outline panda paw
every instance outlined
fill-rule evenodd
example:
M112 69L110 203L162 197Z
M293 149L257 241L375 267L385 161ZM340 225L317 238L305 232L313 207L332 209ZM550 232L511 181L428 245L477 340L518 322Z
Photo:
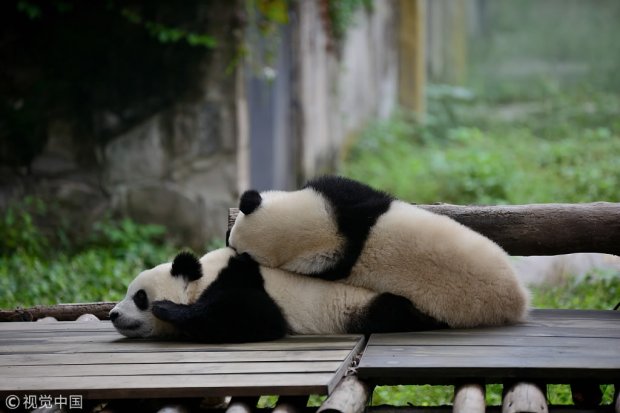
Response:
M162 300L153 302L151 310L154 316L164 321L171 321L175 320L179 310L180 305L168 300Z

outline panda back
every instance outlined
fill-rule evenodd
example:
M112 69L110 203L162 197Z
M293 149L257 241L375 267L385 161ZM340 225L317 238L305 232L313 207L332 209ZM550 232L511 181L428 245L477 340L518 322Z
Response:
M261 267L266 291L275 302L281 310L293 334L341 334L350 332L351 321L364 312L364 310L378 294L369 290L345 284L335 283L267 267Z
M372 229L360 258L346 282L363 287L405 296L423 312L454 327L469 327L483 325L498 325L522 321L526 315L529 304L528 292L517 277L507 254L493 241L449 218L400 201L394 201L388 212L383 214Z
M380 217L388 211L393 200L391 196L361 183L346 178L334 176L324 176L308 182L303 190L313 190L323 198L328 205L340 235L345 241L342 249L335 252L338 256L338 260L323 269L310 275L329 280L338 280L348 277L353 267L356 263L361 253L372 228Z

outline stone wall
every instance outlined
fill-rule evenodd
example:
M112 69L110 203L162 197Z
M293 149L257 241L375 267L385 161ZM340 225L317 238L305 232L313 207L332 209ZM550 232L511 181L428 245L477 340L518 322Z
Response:
M260 99L248 99L246 83L249 69L241 64L231 71L229 66L237 57L239 39L243 38L239 19L243 2L190 3L197 9L191 15L208 25L209 33L218 39L218 48L208 51L188 50L184 68L174 73L177 80L166 79L165 71L159 68L162 88L159 92L156 82L146 83L144 94L135 93L130 104L112 77L93 90L85 81L75 87L86 87L95 103L81 105L82 100L72 101L63 114L40 120L47 134L44 144L28 165L17 167L0 166L0 209L13 199L33 194L57 205L79 233L88 232L90 224L106 214L129 217L139 222L165 225L171 238L202 252L212 237L224 238L228 207L235 206L239 193L251 184L253 171L282 160L282 141L287 138L288 158L275 170L280 176L273 177L274 185L291 187L316 173L333 170L342 147L350 136L359 131L370 118L388 115L396 102L397 66L395 0L374 1L372 10L360 9L343 42L335 50L320 12L320 0L301 0L292 4L293 20L285 29L287 60L280 71L287 76L274 95L274 124L264 130L281 131L271 144L271 161L263 162L247 151L256 149L250 129L258 130ZM136 67L131 75L136 82L149 74L150 67ZM97 103L97 97L107 94L115 99ZM116 22L124 30L137 30L120 20ZM151 47L152 59L157 58L159 44ZM140 53L140 47L126 48L125 53ZM162 46L165 53L170 53L172 46ZM125 80L124 86L131 89L132 83ZM174 59L165 63L176 68ZM248 165L255 158L254 170Z
M218 40L218 46L212 50L180 44L163 44L149 36L144 29L127 24L120 14L108 13L110 37L124 36L136 43L119 53L119 45L110 44L98 52L116 61L137 56L135 65L121 65L99 68L101 75L84 78L102 84L98 86L84 81L61 80L73 91L83 88L85 97L62 106L64 115L58 115L58 108L50 107L45 111L54 114L47 120L41 113L37 121L46 129L43 145L30 162L21 166L12 161L0 165L0 210L13 199L35 195L54 207L69 223L78 241L91 229L90 224L106 215L127 216L138 222L166 225L169 238L203 252L207 242L214 237L224 239L228 207L235 204L238 194L236 153L237 131L235 94L237 74L228 68L238 50L240 1L210 3L190 2L176 11L185 19L184 27L207 32ZM68 18L78 23L79 33L87 33L91 11L79 5L71 14L46 16L55 33L62 30ZM175 12L167 13L169 4L162 2L150 4L172 19ZM22 66L16 61L14 72L37 73L37 67ZM16 31L29 40L31 28L26 20ZM44 75L31 80L32 84L43 81L53 84L54 78ZM175 69L167 72L160 67L148 66L148 62L157 62ZM1 141L2 155L12 156ZM50 100L48 95L40 95L41 102ZM90 64L76 57L76 64ZM27 87L21 92L26 95L31 91ZM80 37L71 32L69 39ZM15 136L5 142L16 142Z

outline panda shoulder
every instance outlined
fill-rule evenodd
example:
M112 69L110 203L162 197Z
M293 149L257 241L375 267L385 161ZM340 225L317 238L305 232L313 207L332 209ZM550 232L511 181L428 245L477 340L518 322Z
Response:
M380 209L385 211L394 199L391 195L373 188L362 183L344 177L327 175L316 178L307 182L303 189L309 188L315 191L324 197L336 208L340 207L347 208L360 206L369 207Z

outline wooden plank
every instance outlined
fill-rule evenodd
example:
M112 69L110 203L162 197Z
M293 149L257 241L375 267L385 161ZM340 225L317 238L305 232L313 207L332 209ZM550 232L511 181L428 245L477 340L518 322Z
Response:
M432 212L448 216L464 225L469 227L496 242L511 255L552 255L582 252L596 252L620 255L620 203L597 202L578 204L540 204L497 206L466 206L442 204L438 205L417 205ZM231 208L229 212L229 227L233 224L239 209Z
M4 345L0 347L0 354L60 353L61 354L80 353L84 354L91 353L126 352L167 352L190 351L199 351L270 350L313 350L321 348L330 350L351 348L355 343L350 343L339 341L320 343L321 342L307 343L302 341L292 342L282 342L278 341L247 344L236 344L206 345L190 343L175 343L144 341L127 339L113 342L99 342L76 344L55 343L27 344L22 345L18 344Z
M382 335L372 335L368 346L386 346L396 348L404 347L410 345L447 346L486 346L490 345L501 346L506 346L519 345L525 347L535 346L552 348L561 347L601 348L611 346L612 348L620 342L619 338L583 337L553 336L541 336L508 334L504 335L499 334L487 335L479 333L473 334L451 334L448 332L431 335L427 334L419 335L408 333L400 335L392 335L389 337L382 337Z
M615 348L585 348L563 348L550 350L548 347L488 346L473 347L469 346L409 346L399 351L386 347L369 346L365 352L359 367L362 369L368 366L375 367L397 368L402 367L421 367L496 368L521 367L548 369L561 368L576 368L620 369L619 349Z
M0 397L12 394L80 394L87 398L144 398L228 396L251 396L269 394L291 395L328 394L328 385L334 373L305 373L303 374L230 374L208 375L171 375L130 377L126 376L100 376L96 375L77 377L39 377L36 381L29 377L19 377L0 382Z
M36 336L16 336L0 333L0 344L4 346L13 344L17 344L21 345L38 343L43 344L49 344L82 343L86 344L95 342L100 343L104 342L109 343L136 343L136 345L158 343L174 346L191 344L195 346L200 346L203 348L207 346L215 346L211 344L195 342L195 343L179 341L133 339L129 339L119 335L104 333L91 333L87 335L72 336L61 333L54 333ZM284 339L273 341L273 343L286 344L296 344L303 343L310 346L320 346L326 343L349 347L354 344L357 340L343 339L335 339L330 336L323 339L315 339L310 337L306 340L292 339L294 340ZM259 343L243 343L242 346L251 349L261 344ZM222 345L215 345L219 348Z
M341 380L350 369L354 359L362 352L366 344L366 341L364 337L361 337L357 344L353 348L338 370L334 375L328 386L330 395L333 390L334 390Z
M240 362L289 361L340 361L345 360L352 350L346 350L281 351L259 351L207 352L161 352L139 353L90 353L87 358L82 354L60 354L56 353L44 354L20 354L0 355L0 366L57 365L83 365L139 363L192 363L223 362L227 361Z
M114 331L75 331L35 331L19 330L17 331L12 331L4 332L0 331L0 340L24 339L29 340L43 338L58 338L62 337L79 339L96 337L101 339L114 340L125 338L125 337Z
M313 361L295 362L244 362L178 363L162 363L142 364L130 363L126 364L68 365L10 366L0 366L0 377L6 378L23 377L74 377L91 376L95 371L98 376L129 376L162 375L210 375L229 374L296 373L337 372L343 361Z
M461 330L444 330L416 333L382 334L372 336L358 367L360 377L386 384L395 383L405 384L450 383L456 380L475 380L480 378L488 380L524 379L551 380L561 383L581 379L599 383L612 383L620 381L620 312L576 310L565 311L551 310L534 310L527 323L515 326Z
M238 396L256 396L266 394L294 395L329 394L345 372L352 358L363 345L363 337L358 335L316 336L293 336L270 342L216 345L199 343L132 339L122 338L108 322L83 324L75 322L47 324L17 323L4 323L0 329L0 377L6 378L0 384L0 394L24 394L35 393L58 394L80 394L88 398L185 397L233 395Z
M453 367L416 367L392 369L381 367L365 367L358 370L360 379L365 380L375 385L452 385L456 382L465 382L474 380L481 381L488 384L519 380L538 381L565 384L572 380L587 380L593 383L602 384L608 384L612 383L620 378L617 370L603 369L562 368L548 369L515 367L487 368L469 367L465 368Z
M72 321L61 321L53 323L27 322L4 322L0 323L0 332L7 331L15 331L24 330L33 332L40 331L61 331L65 330L74 331L90 331L95 332L103 330L114 331L115 330L111 322L103 320L99 322L87 322L79 323Z
M618 320L619 317L617 312L606 310L596 310L562 309L533 309L530 313L530 319L534 320L541 319L551 318L555 320L583 319L598 320L605 319L614 320Z

